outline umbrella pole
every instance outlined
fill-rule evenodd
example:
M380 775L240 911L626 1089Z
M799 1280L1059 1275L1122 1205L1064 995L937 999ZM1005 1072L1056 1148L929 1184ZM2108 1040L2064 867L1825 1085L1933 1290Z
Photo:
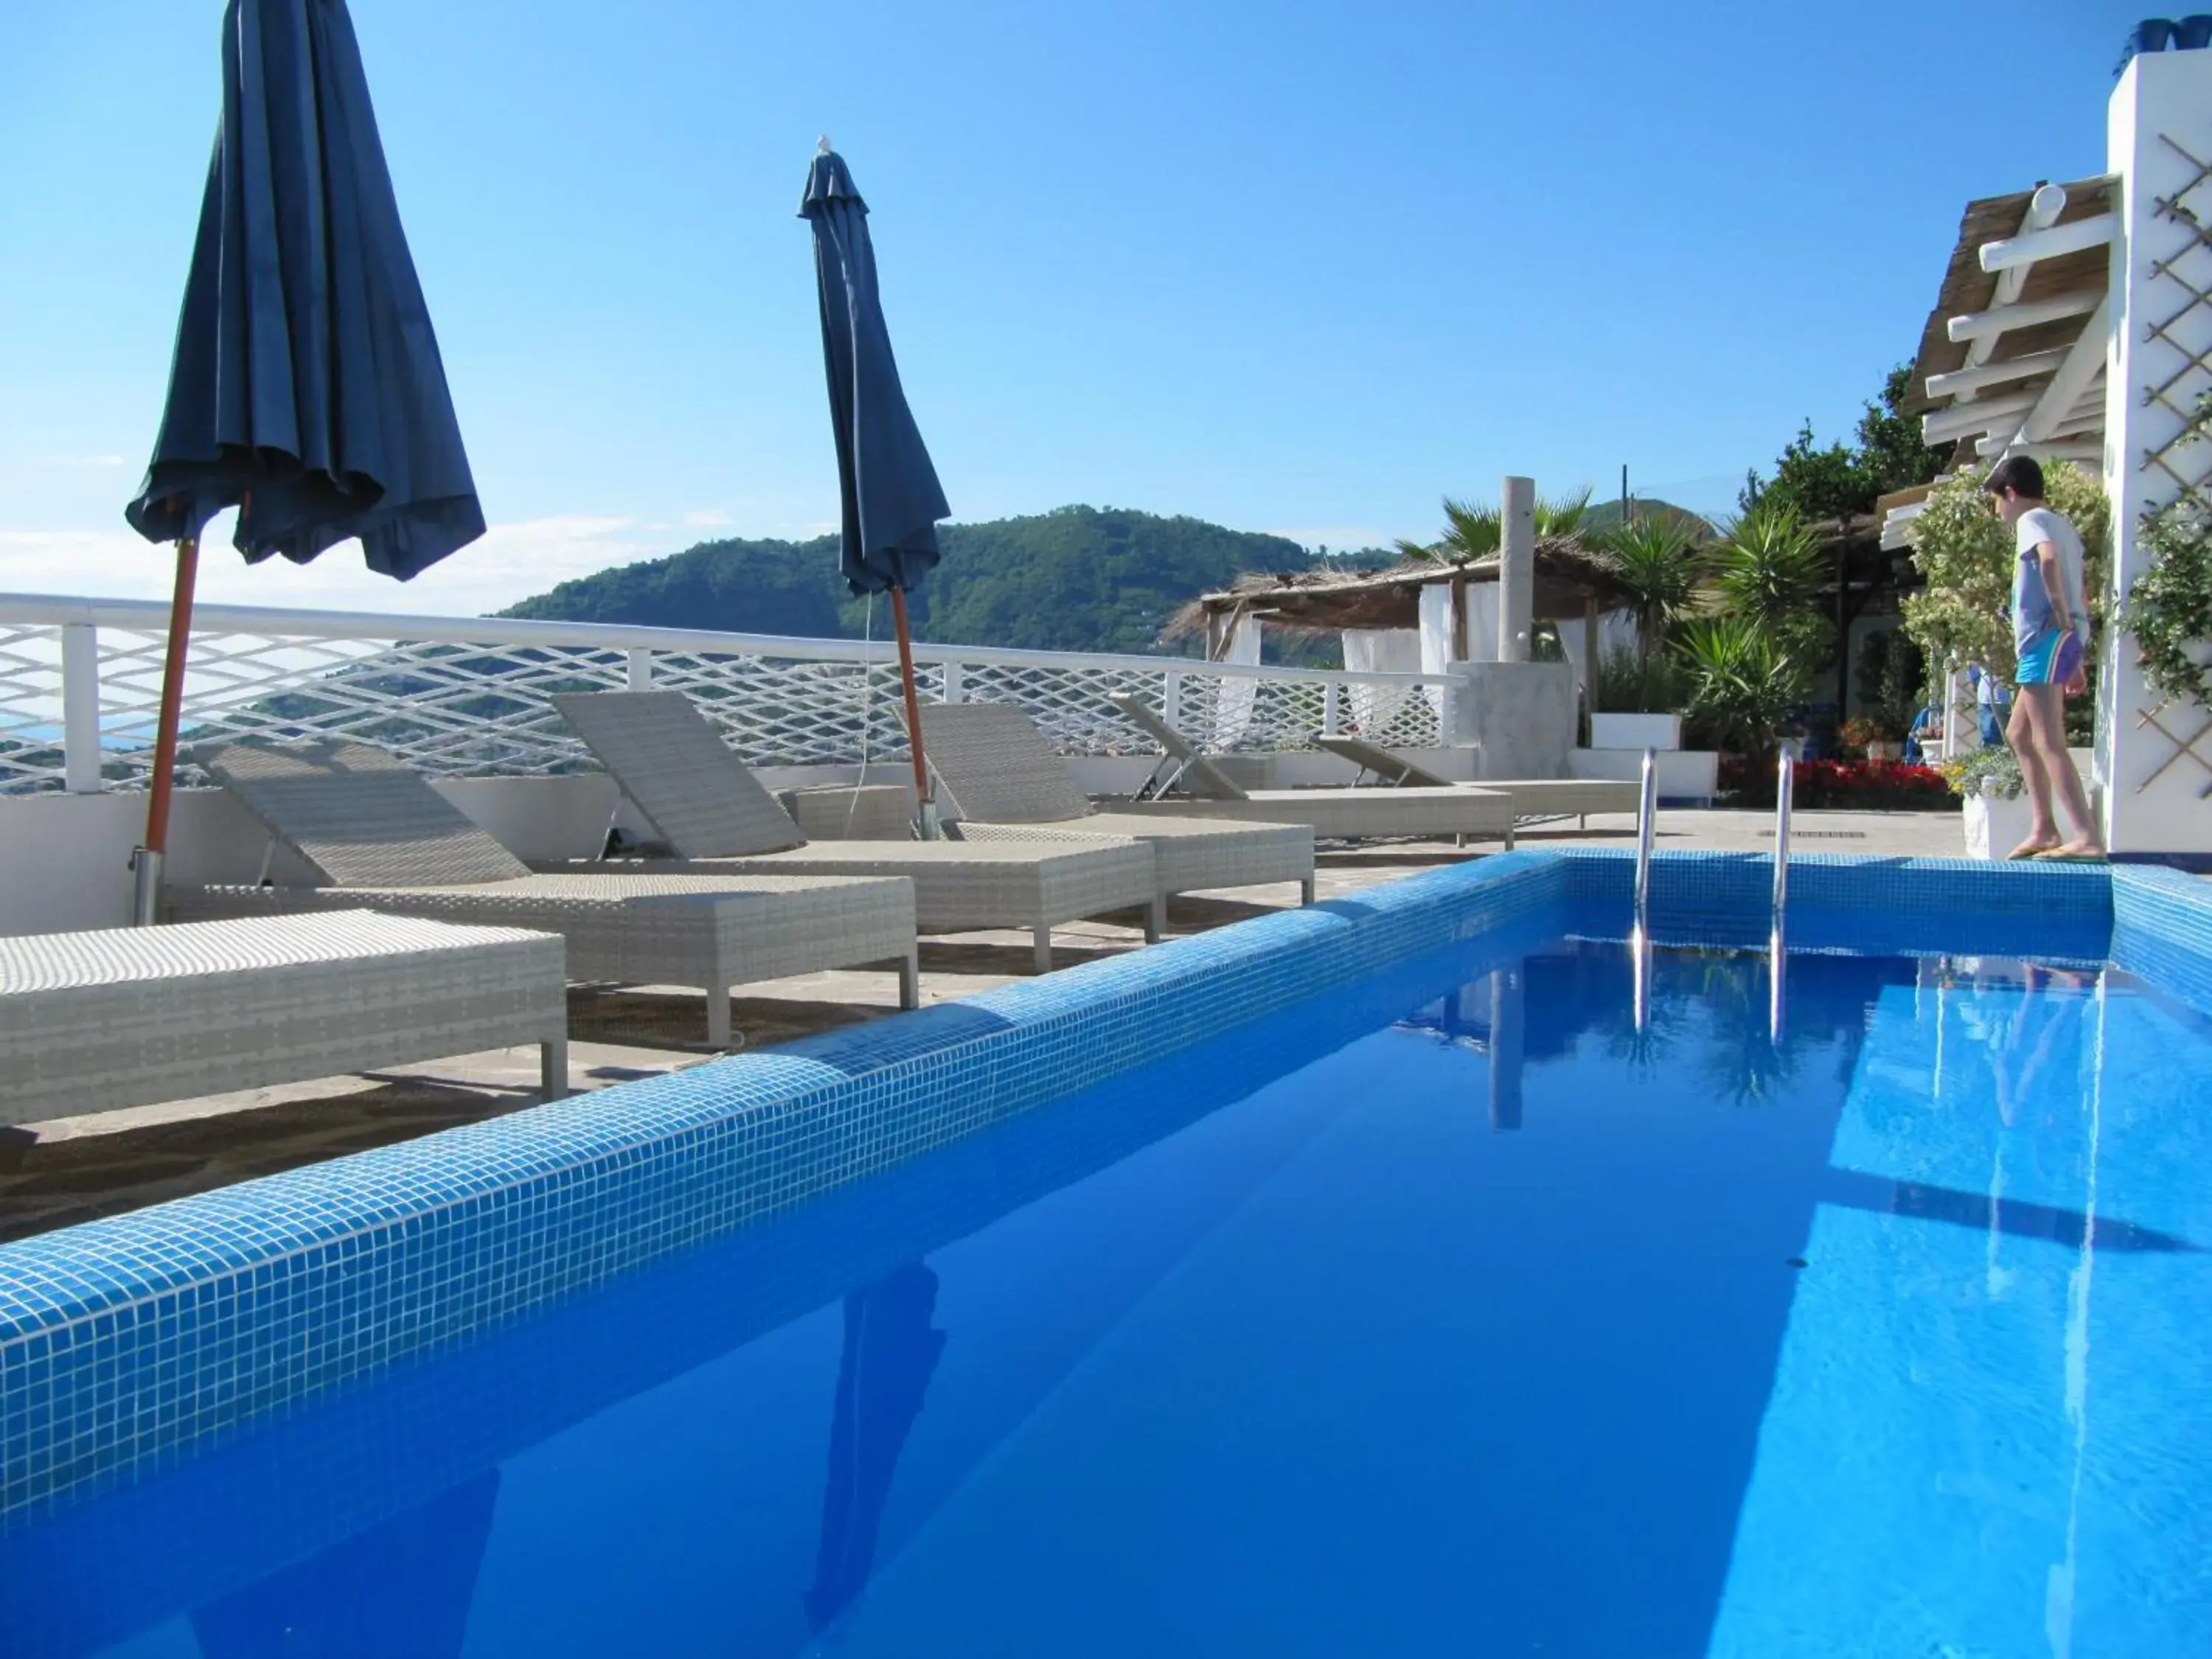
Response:
M198 537L194 534L179 539L176 574L170 614L144 842L133 854L133 923L145 927L156 923L167 831L185 671L188 653L198 555Z
M902 693L914 769L917 806L916 829L921 839L933 841L940 838L936 810L931 790L922 739L908 613L903 588L895 585L890 588L895 629L901 665Z

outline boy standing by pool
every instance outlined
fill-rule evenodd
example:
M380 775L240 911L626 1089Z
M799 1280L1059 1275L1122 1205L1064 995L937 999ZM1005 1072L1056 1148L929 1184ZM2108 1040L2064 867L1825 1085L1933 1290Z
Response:
M2032 457L2014 456L2001 462L1984 484L1996 515L2015 532L2015 562L2010 611L2014 628L2019 691L2007 732L2021 766L2032 812L2028 836L2008 856L2098 860L2105 855L2086 794L2066 745L2063 699L2085 691L2088 621L2083 577L2083 546L2076 528L2045 502L2042 469ZM2054 788L2075 831L2072 840L2061 841L2053 811Z

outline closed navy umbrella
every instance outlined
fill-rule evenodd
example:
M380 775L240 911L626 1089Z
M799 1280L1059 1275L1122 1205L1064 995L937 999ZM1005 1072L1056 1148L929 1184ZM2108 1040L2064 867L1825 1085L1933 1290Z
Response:
M485 530L427 310L404 235L352 26L343 0L230 0L223 16L223 108L180 316L167 400L147 478L125 517L147 539L179 544L145 843L137 863L137 920L152 921L166 836L199 533L217 511L239 507L235 544L251 563L276 554L303 563L339 541L359 538L371 568L404 581Z
M899 653L921 836L934 838L936 818L921 733L906 595L939 560L935 524L951 512L901 386L879 299L866 208L842 160L823 138L812 164L800 211L812 227L830 400L839 464L842 503L841 570L854 593L890 592Z

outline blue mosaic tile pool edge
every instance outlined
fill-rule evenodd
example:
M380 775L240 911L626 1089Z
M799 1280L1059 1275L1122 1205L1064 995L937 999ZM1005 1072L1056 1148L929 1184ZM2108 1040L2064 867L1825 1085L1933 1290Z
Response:
M2111 880L2114 918L2109 956L2115 965L2166 992L2200 1012L2212 1015L2212 880L2169 867L2145 865L2114 866Z
M1413 956L1473 938L1561 902L1567 872L1558 858L1518 853L1433 872L757 1054L743 1055L0 1247L0 1516L10 1516L151 1462L165 1452L512 1317L893 1164L989 1123Z
M1626 904L1633 861L1624 850L1580 848L1497 855L885 1020L0 1247L0 1521L150 1464L180 1445L288 1407L332 1385L458 1340L1111 1076L1407 958L1581 903ZM2121 966L2167 982L2212 984L2212 894L2176 872L1807 855L1792 860L1791 923L1917 906L1933 916L2106 917ZM1771 864L1760 854L1664 853L1654 863L1655 914L1673 924L1765 913Z

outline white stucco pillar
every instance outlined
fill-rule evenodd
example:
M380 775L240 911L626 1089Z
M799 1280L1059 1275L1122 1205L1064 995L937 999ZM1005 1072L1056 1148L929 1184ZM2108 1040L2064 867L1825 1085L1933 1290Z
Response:
M1530 660L1533 607L1534 485L1531 478L1507 476L1503 483L1497 659L1504 663Z
M2105 482L2112 520L2108 617L2151 560L2137 545L2140 522L2191 484L2212 479L2212 442L2175 442L2198 400L2212 387L2212 307L2191 291L2212 292L2212 252L2190 221L2212 223L2212 50L2139 54L2128 65L2109 102L2108 167L2119 178L2118 234L2112 244L2112 329L2108 348ZM2131 640L2118 627L2107 627L2100 678L2097 740L2106 836L2115 854L2212 854L2212 802L2199 794L2212 780L2212 714L2191 702L2161 709L2162 698L2143 681Z

